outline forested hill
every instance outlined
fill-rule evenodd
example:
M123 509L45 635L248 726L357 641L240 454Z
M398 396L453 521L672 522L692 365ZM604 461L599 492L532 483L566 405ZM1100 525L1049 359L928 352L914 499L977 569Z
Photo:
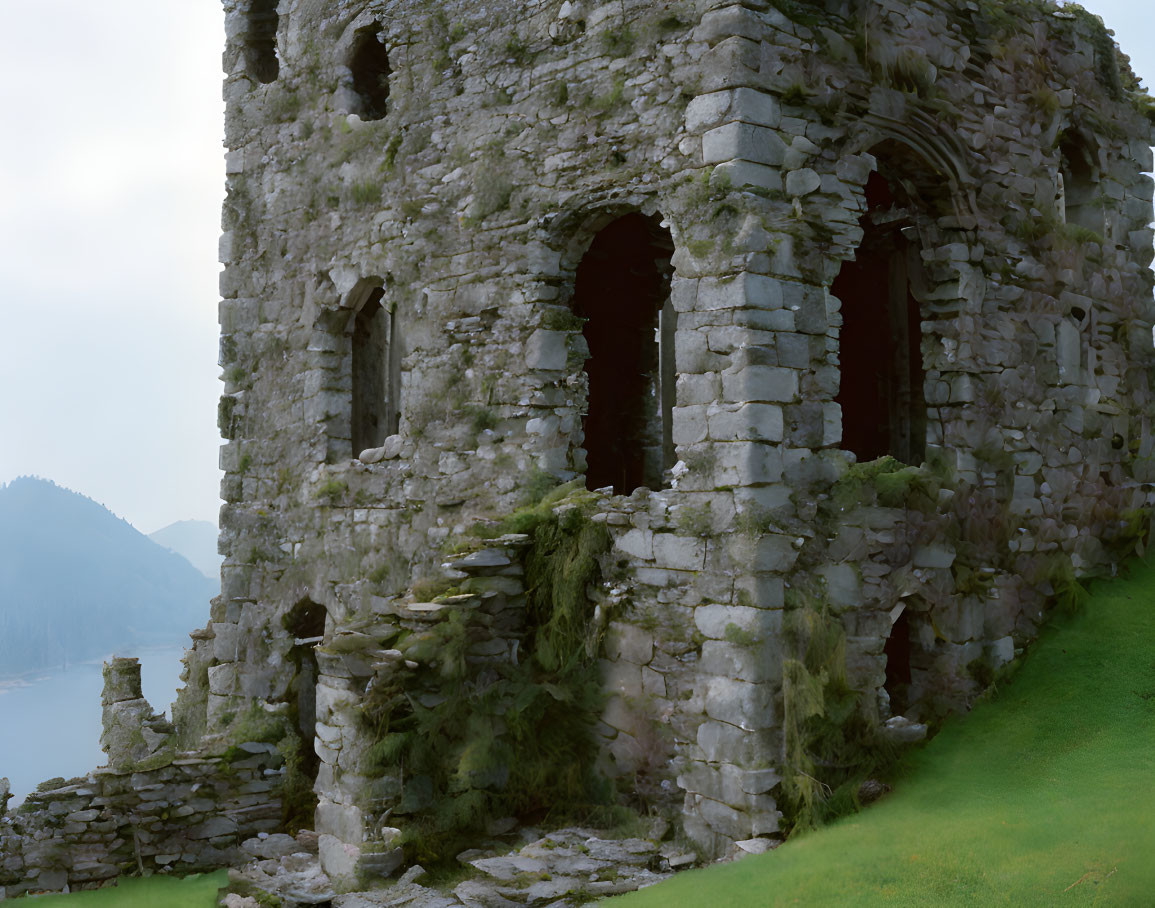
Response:
M207 521L182 520L149 534L151 540L181 555L187 559L205 575L215 580L219 579L222 558L217 551L218 530L216 525Z
M0 487L0 677L106 655L129 646L185 642L190 631L204 624L217 586L182 557L156 543L94 501L43 479L21 478Z

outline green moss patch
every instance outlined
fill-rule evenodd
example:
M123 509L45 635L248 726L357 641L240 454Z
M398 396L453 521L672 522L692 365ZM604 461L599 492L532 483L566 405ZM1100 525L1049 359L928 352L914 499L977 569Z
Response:
M387 682L373 685L362 713L376 741L361 765L386 800L400 792L390 820L404 830L403 842L411 859L428 866L452 861L455 855L484 834L486 822L511 815L536 821L584 814L608 801L612 788L594 769L598 748L593 730L604 703L596 662L599 638L586 588L600 579L599 556L609 549L609 534L579 506L553 508L542 504L519 516L515 525L532 537L525 561L528 628L520 643L518 663L470 663L468 649L491 618L480 611L448 605L446 617L428 631L411 634L395 644L422 668L389 674Z

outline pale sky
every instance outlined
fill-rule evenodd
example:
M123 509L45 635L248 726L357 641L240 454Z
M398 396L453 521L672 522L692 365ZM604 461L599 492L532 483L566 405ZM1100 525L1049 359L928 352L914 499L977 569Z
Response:
M217 379L217 244L223 183L220 66L223 32L221 6L214 0L35 0L0 0L0 345L0 482L31 473L83 492L148 533L181 518L216 521L218 506L216 403L221 387ZM1155 26L1148 0L1089 0L1083 5L1104 17L1146 84L1155 78Z

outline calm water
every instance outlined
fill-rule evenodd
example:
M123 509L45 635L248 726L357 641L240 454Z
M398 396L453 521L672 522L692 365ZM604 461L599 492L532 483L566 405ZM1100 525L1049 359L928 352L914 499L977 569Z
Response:
M80 775L106 762L99 745L101 723L102 661L72 665L67 669L29 674L18 680L0 681L0 775L9 777L16 800L9 803L11 808L40 782L58 775L67 778ZM133 653L141 660L143 693L156 711L168 710L179 684L183 647L149 649Z

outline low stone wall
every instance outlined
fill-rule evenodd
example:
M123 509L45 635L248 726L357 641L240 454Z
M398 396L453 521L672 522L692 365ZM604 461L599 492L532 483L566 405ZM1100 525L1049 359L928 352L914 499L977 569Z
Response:
M191 873L216 869L248 860L238 847L247 838L279 829L282 814L280 792L282 758L274 745L256 742L240 743L218 756L174 750L170 729L140 695L140 667L135 659L115 659L105 670L103 746L111 763L81 778L45 782L14 811L7 811L7 780L0 781L0 900L28 893L96 888L120 875L153 872Z

